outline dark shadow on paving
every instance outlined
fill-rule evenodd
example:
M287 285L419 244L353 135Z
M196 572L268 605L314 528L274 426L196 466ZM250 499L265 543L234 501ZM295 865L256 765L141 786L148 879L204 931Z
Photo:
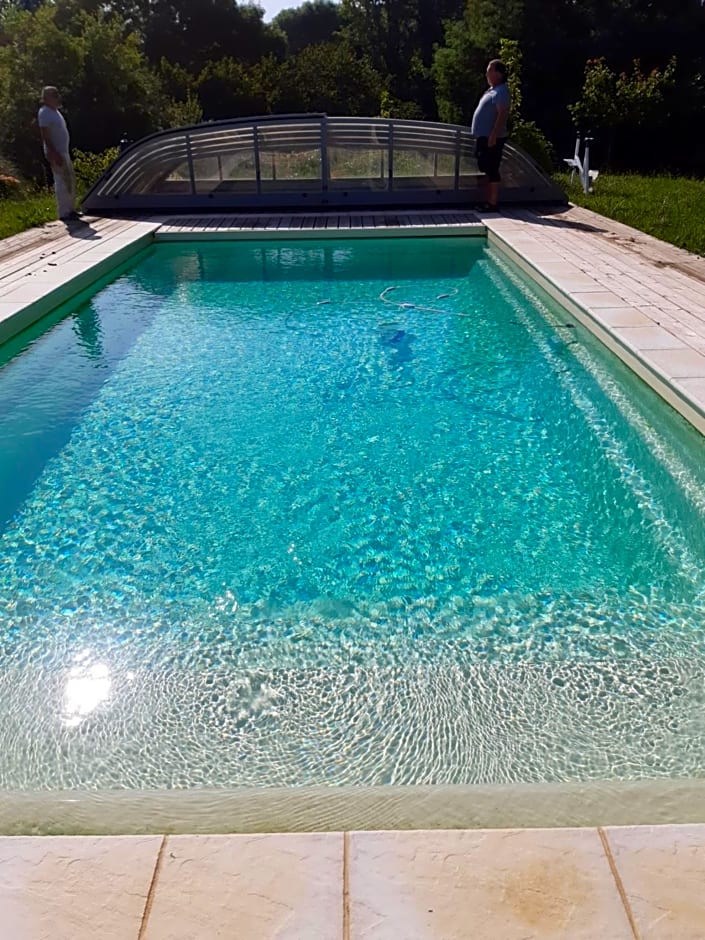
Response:
M609 233L608 229L586 223L565 218L566 207L556 207L555 209L549 208L542 208L539 213L537 210L529 211L524 218L525 221L535 224L562 229L604 234Z
M90 222L81 218L73 220L67 220L63 222L66 232L70 237L85 240L94 240L102 238L100 233L91 226Z

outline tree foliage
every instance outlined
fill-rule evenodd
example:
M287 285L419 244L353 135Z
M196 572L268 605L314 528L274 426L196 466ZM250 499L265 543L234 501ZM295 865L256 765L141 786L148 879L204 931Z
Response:
M157 63L163 58L183 66L193 73L200 72L210 62L216 62L223 58L230 58L248 64L255 64L262 56L271 55L283 56L285 41L280 31L264 24L258 7L246 5L240 6L229 0L145 0L146 11L139 16L139 31L143 38L145 52L150 62Z
M705 6L698 0L455 0L310 0L280 13L270 25L264 22L260 6L228 0L0 0L0 151L26 176L44 172L35 120L38 95L43 83L60 86L75 147L95 152L164 127L267 112L322 110L338 114L380 114L467 123L485 86L485 63L500 53L510 60L514 102L512 134L535 155L549 153L543 131L559 153L573 152L574 121L595 133L594 156L608 153L616 166L644 169L665 168L705 173L705 143L692 132L705 108ZM688 139L689 147L673 148L671 139Z
M568 107L576 127L584 132L607 132L607 159L609 163L616 134L620 131L634 132L641 128L648 127L654 130L666 123L667 116L666 101L675 84L676 61L673 57L663 70L653 68L648 74L644 73L638 59L634 61L630 72L623 71L618 75L611 70L604 58L587 60L581 98Z
M527 121L523 115L522 74L523 56L518 40L502 38L499 42L499 57L508 68L508 83L512 103L509 124L510 133L513 141L530 155L546 172L551 172L554 164L553 148L535 121Z
M358 0L342 0L341 6L344 34L359 54L367 56L373 67L381 76L385 87L397 102L417 102L423 114L436 117L432 72L434 48L443 40L445 20L461 16L464 5L462 0Z
M281 30L287 38L287 52L291 55L297 54L306 47L331 41L343 24L339 4L328 0L306 0L299 7L282 10L273 20L273 26Z
M440 120L452 123L469 123L475 106L485 86L483 71L488 55L475 43L465 20L448 22L445 31L445 42L435 53L432 70L435 87L437 109Z
M36 123L39 93L44 84L56 84L62 91L66 112L74 137L84 150L101 151L114 144L124 135L140 137L158 126L164 103L164 95L158 77L149 67L136 35L125 31L123 23L115 18L106 19L103 14L77 10L74 16L62 26L57 22L65 12L60 5L43 4L35 13L16 10L3 17L3 31L6 41L0 49L0 149L18 163L21 169L34 175L41 173L41 160Z
M276 104L279 112L300 110L310 112L324 112L334 115L348 114L377 114L381 90L381 78L367 58L358 56L350 45L343 42L329 42L307 47L285 63Z

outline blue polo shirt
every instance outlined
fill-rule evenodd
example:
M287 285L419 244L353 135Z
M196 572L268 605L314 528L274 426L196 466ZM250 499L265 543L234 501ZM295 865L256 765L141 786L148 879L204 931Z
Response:
M511 100L509 89L505 82L496 86L488 88L479 101L472 118L471 134L476 137L489 137L494 128L497 117L497 111L500 106L510 107ZM506 117L496 133L499 139L507 136Z

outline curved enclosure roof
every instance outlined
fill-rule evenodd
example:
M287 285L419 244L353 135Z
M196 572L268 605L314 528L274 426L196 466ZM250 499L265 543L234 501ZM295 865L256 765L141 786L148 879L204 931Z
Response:
M468 204L481 198L481 177L475 157L475 143L467 127L439 123L308 114L227 120L161 132L145 138L125 149L84 199L83 208L92 212L131 212L187 210L401 206ZM525 153L507 142L502 162L502 198L504 202L527 203L565 202L562 192Z

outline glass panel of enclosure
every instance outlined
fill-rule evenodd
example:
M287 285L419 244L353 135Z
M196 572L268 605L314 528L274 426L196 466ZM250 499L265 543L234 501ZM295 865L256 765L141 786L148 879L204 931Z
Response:
M257 181L254 132L252 126L240 129L231 128L220 131L193 133L190 140L196 194L227 193L257 193Z
M194 171L195 189L196 194L225 193L257 193L256 171L254 153L245 151L237 154L229 153L193 160Z
M323 190L323 165L321 147L322 142L320 122L301 122L288 124L277 124L270 126L257 126L256 130L260 169L261 191L266 192L292 190L291 183L304 184L307 189Z
M130 154L123 164L119 166L109 180L108 192L113 193L133 192L139 194L157 193L156 194L170 193L191 194L190 172L188 164L188 149L186 136L182 134L156 141L154 147L145 154Z
M166 166L162 163L145 166L141 174L141 185L135 187L133 191L140 193L170 195L192 194L192 190L189 165L186 159Z
M322 189L322 163L320 149L294 147L282 148L267 147L260 149L261 192L293 189L292 183L305 183L308 188Z
M455 185L455 155L440 153L436 150L424 149L395 149L393 153L393 186L395 190L424 188L443 189L453 189Z
M482 176L478 168L475 152L475 143L473 139L467 138L461 141L460 148L458 175L458 187L461 189L476 188L480 183Z
M373 122L360 119L350 120L331 118L327 126L327 154L329 178L329 188L335 190L383 191L389 188L389 128L386 122Z
M501 168L503 185L504 189L524 186L532 189L537 186L541 188L543 184L542 177L533 164L529 162L523 154L515 152L509 160L503 159Z
M387 149L373 146L359 146L334 146L328 148L329 188L336 190L386 190L388 186L389 166Z

